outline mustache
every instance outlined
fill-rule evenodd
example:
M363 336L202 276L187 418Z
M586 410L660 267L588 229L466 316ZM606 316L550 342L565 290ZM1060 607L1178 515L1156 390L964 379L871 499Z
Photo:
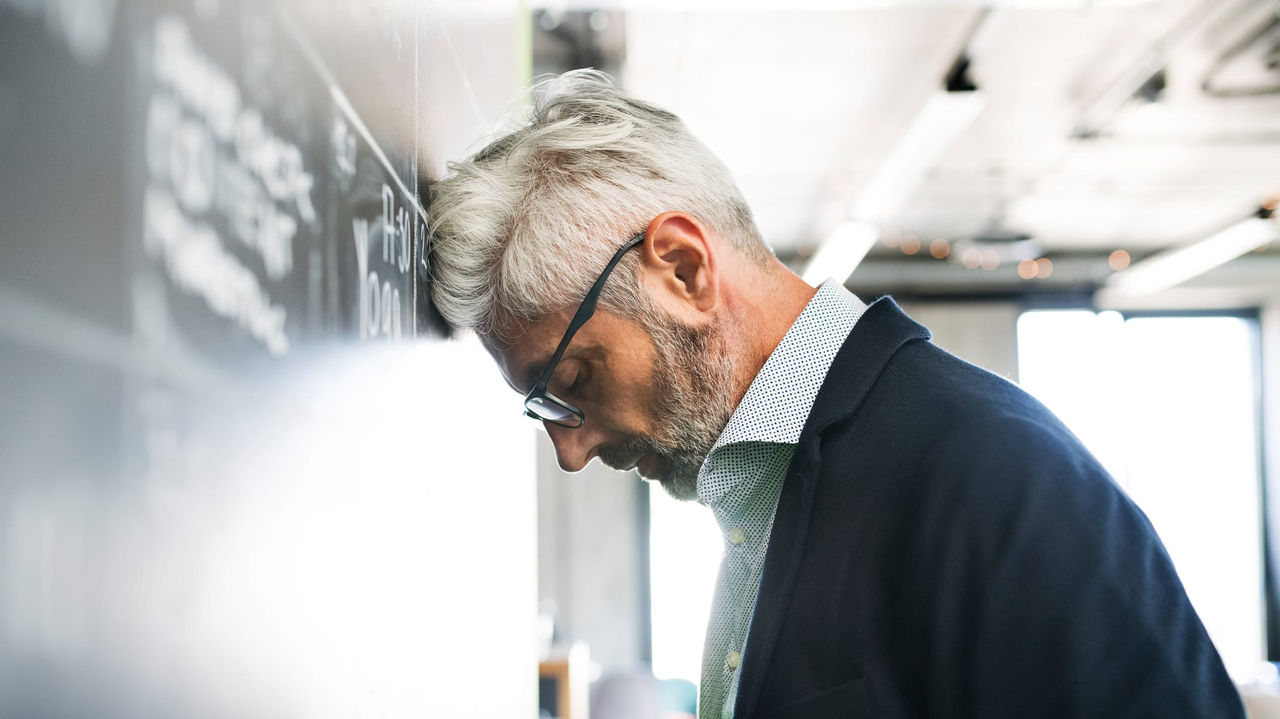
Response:
M605 446L600 448L598 455L602 462L612 468L622 470L628 469L641 457L647 454L661 454L661 449L649 439L641 437L634 437L619 443Z

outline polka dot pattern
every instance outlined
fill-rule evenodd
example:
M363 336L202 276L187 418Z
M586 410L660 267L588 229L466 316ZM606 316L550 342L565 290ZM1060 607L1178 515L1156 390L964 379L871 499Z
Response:
M823 284L776 348L753 381L699 471L697 490L699 502L711 509L721 529L725 547L704 648L699 704L699 719L731 717L738 689L738 678L780 491L798 439L833 359L867 306L837 282L829 281Z

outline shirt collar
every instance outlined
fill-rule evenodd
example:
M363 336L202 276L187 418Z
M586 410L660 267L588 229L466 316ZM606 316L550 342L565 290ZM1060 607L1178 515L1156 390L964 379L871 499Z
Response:
M724 446L745 442L796 444L822 383L836 354L866 308L865 304L835 280L829 280L822 284L766 361L734 411L699 472L699 494L702 499L703 479L712 458Z

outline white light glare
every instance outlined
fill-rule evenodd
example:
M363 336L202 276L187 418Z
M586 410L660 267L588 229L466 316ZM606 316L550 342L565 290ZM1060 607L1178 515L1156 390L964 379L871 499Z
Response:
M901 207L948 147L973 121L985 105L985 99L980 91L965 92L939 92L933 95L894 148L875 176L862 193L849 215L856 219L882 222L890 220Z
M1280 224L1271 219L1251 218L1185 247L1168 251L1132 265L1127 270L1111 275L1108 285L1119 294L1136 295L1155 293L1176 285L1225 263L1268 242L1280 239Z
M879 233L875 226L868 222L851 221L840 224L827 239L820 245L804 271L803 278L808 284L816 286L830 277L842 283L850 276L877 240Z

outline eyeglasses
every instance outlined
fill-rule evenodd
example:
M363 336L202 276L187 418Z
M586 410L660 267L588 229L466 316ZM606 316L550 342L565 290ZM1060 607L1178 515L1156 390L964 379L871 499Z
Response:
M582 411L565 401L549 393L546 386L558 362L578 329L594 315L600 293L608 277L627 251L641 243L646 238L643 230L634 236L616 252L588 292L571 321L565 334L538 379L524 399L525 414L531 418L571 428L581 427L585 419Z

